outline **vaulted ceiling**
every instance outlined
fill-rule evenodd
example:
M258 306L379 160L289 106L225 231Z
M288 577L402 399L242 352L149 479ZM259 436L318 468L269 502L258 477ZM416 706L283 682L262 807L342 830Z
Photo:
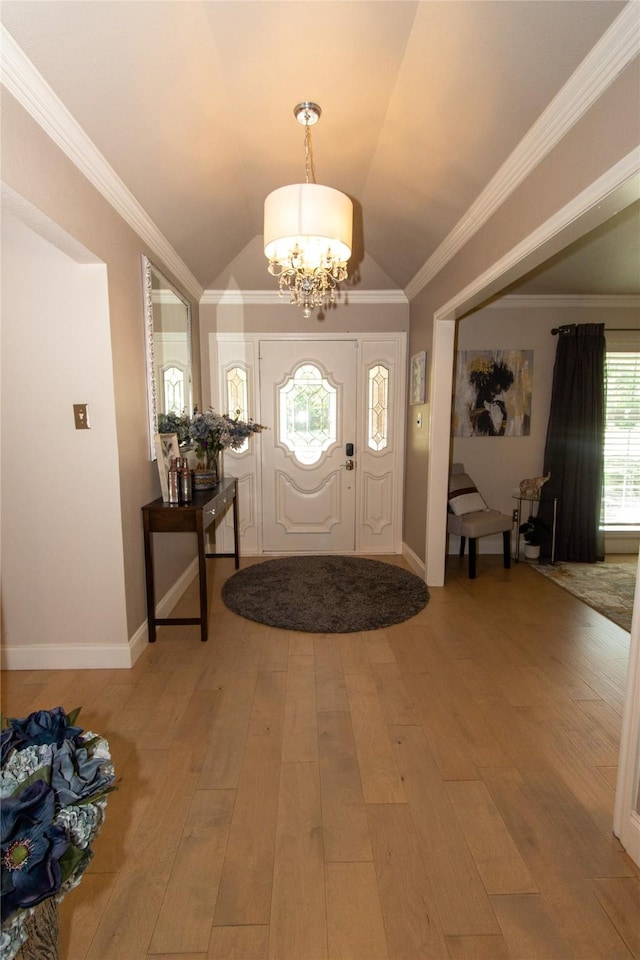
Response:
M627 5L615 0L394 0L126 0L2 0L2 23L204 289L215 287L231 261L242 263L241 286L262 290L273 286L260 248L264 197L278 186L304 179L303 130L293 117L293 106L303 99L318 102L324 114L312 132L317 180L349 193L356 208L354 261L364 288L406 288L463 218L568 79ZM618 222L615 286L625 293L640 293L638 269L640 227L637 207ZM594 256L588 276L571 260L571 293L600 291L602 256ZM541 292L557 292L569 275L558 261L546 281L532 277Z

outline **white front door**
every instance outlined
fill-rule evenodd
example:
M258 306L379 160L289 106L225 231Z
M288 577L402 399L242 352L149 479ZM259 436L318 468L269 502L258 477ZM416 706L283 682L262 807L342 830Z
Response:
M261 435L263 546L264 552L313 553L353 552L355 548L356 488L356 449L358 344L356 340L320 341L278 339L260 341L260 371L261 419L271 427Z
M237 477L241 552L245 555L286 552L353 552L370 555L402 552L402 507L406 385L406 337L405 333L351 334L322 337L272 334L269 340L258 333L210 333L211 375L214 408L225 412L239 409L244 419L250 417L269 427L239 451L227 450L224 455L224 474ZM226 515L216 532L220 550L233 550L233 525ZM346 471L346 460L353 460L354 470ZM353 455L347 454L347 443L354 443Z

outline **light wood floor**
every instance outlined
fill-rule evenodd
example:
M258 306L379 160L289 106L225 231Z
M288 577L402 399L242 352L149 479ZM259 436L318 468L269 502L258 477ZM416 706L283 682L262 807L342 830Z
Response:
M131 671L23 672L3 675L3 711L15 717L43 707L83 705L80 723L109 739L121 787L111 798L90 870L61 906L61 960L431 960L627 960L640 957L640 900L638 872L612 835L612 815L629 635L524 564L504 572L500 558L480 556L478 580L469 581L457 557L450 559L447 580L416 618L383 631L343 635L315 635L278 631L240 619L223 607L218 594L233 561L210 563L212 639L202 645L197 627L165 627ZM196 590L189 590L180 607L196 610Z

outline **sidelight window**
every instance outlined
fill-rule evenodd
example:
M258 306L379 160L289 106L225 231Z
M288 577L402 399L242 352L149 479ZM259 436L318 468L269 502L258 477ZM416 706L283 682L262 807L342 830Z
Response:
M164 368L162 372L164 399L163 413L170 413L179 416L183 413L185 405L185 375L184 370L175 365L171 365Z
M386 448L388 444L388 412L389 370L386 366L379 364L370 368L368 372L368 421L367 444L373 451L380 451Z
M231 417L247 421L248 417L248 405L247 370L240 366L235 366L227 370L226 377L227 411ZM239 448L235 452L240 453L248 449L249 441L246 437Z

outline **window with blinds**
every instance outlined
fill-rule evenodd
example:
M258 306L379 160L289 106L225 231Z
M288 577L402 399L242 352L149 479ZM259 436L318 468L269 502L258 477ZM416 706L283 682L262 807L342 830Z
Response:
M640 352L628 351L624 352L606 351L606 404L604 466L604 483L601 525L605 528L640 528Z

